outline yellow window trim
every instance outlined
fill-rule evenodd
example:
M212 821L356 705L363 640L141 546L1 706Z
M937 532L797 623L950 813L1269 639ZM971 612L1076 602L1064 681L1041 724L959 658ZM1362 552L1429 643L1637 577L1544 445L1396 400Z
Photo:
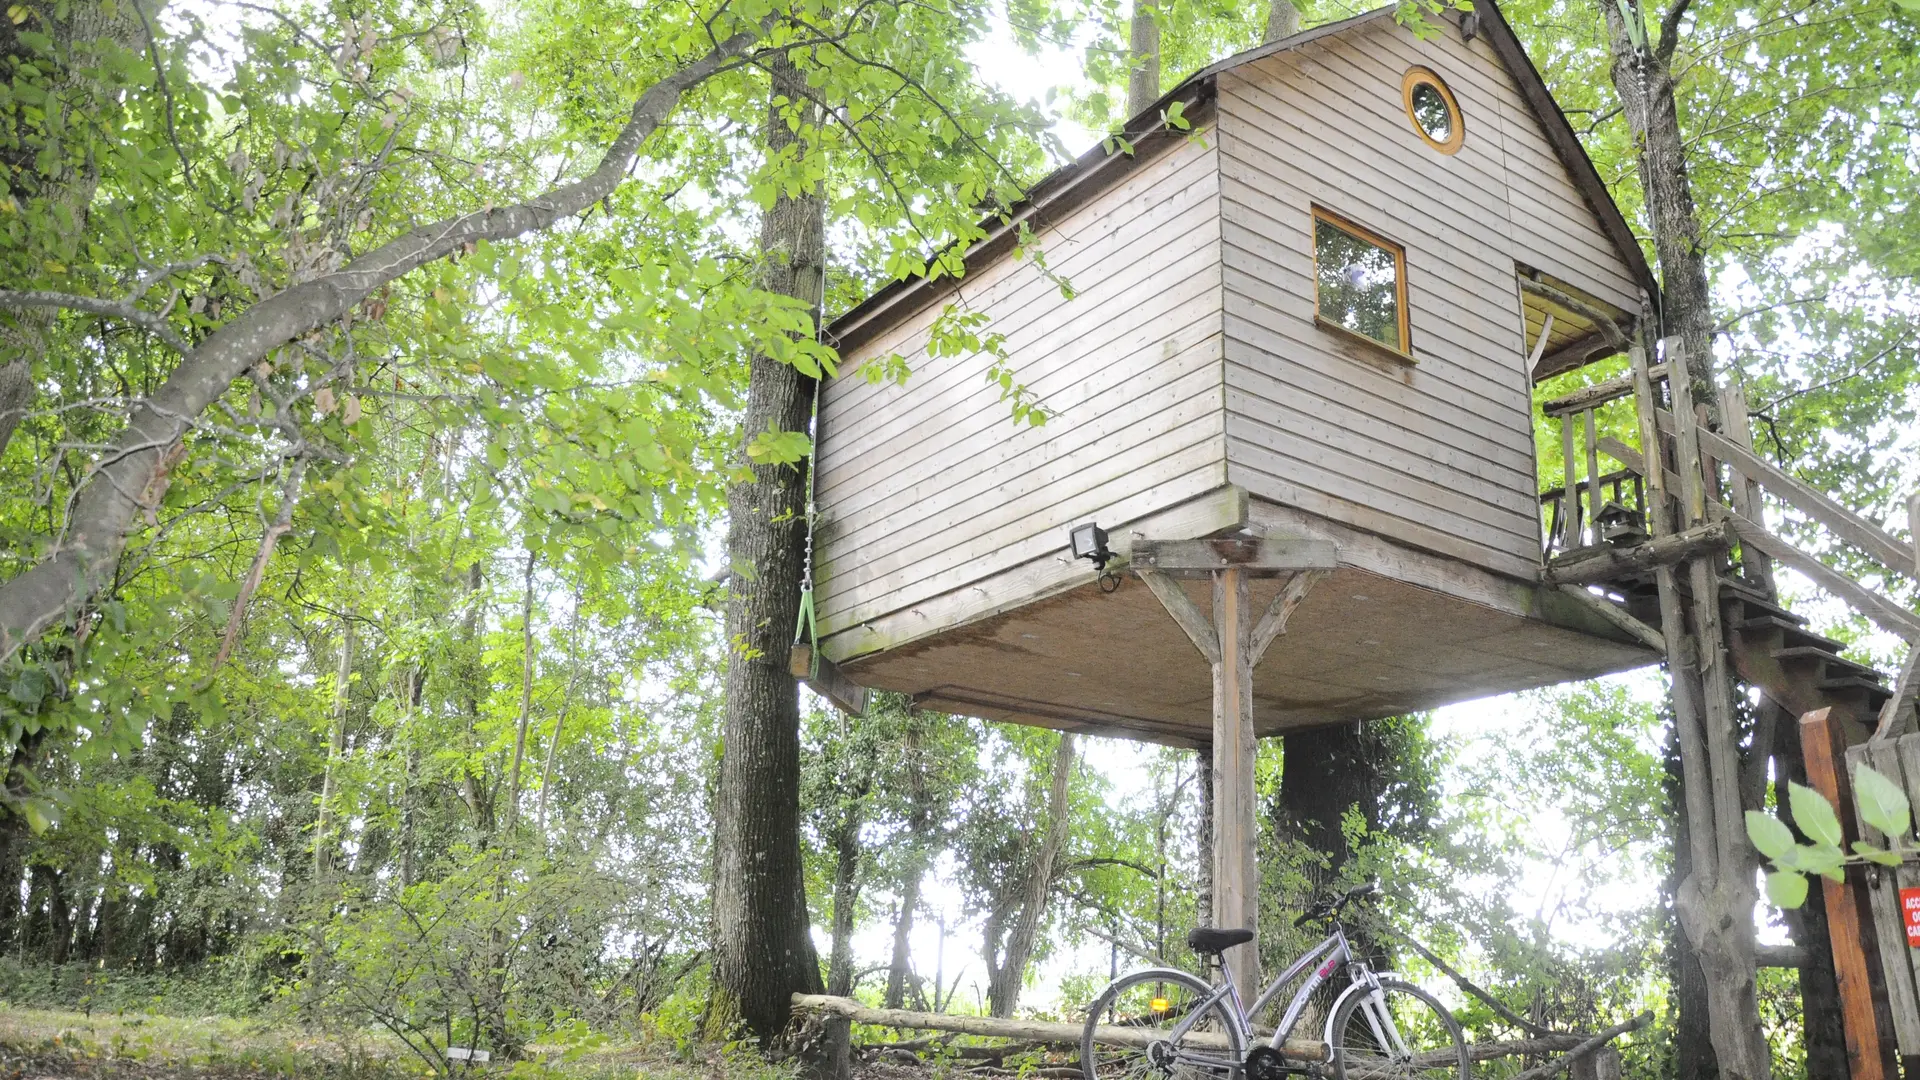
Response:
M1443 79L1434 71L1423 66L1416 66L1409 69L1403 78L1403 104L1409 123L1420 138L1439 153L1450 155L1457 153L1463 144L1465 133L1464 119L1456 99ZM1433 139L1418 119L1414 109L1414 93L1421 85L1432 86L1441 97L1449 113L1449 138L1443 142Z
M1404 246L1317 204L1311 204L1310 209L1315 228L1310 230L1309 241L1313 251L1314 267L1315 309L1314 320L1317 326L1382 351L1407 362L1413 362L1405 250ZM1393 254L1395 267L1396 313L1401 347L1397 348L1367 335L1352 330L1321 314L1319 291L1319 269L1317 225L1322 222Z

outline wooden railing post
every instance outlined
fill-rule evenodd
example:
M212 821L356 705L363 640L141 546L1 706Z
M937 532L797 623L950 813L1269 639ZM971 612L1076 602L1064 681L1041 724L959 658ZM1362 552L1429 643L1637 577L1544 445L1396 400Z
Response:
M1596 423L1597 406L1590 406L1583 411L1584 424L1585 454L1587 469L1587 519L1594 527L1591 542L1597 544L1601 542L1598 523L1602 501Z
M1851 1080L1895 1080L1899 1076L1895 1059L1895 1043L1873 935L1870 901L1864 878L1865 867L1849 867L1844 884L1820 877L1844 1025ZM1844 765L1847 740L1832 707L1805 714L1799 724L1802 750L1810 786L1839 810L1845 844L1857 839L1850 781Z
M1743 383L1732 381L1722 390L1722 409L1727 438L1744 449L1753 450L1749 418L1749 405ZM1764 504L1759 483L1735 469L1731 479L1732 486L1730 493L1734 508L1740 515L1764 528L1766 524ZM1743 548L1741 558L1750 575L1770 593L1776 592L1771 559L1760 551Z
M1909 543L1914 550L1914 563L1913 572L1916 578L1920 578L1920 492L1916 492L1910 499L1908 505L1909 531Z
M1629 351L1634 387L1634 397L1641 444L1643 478L1648 490L1647 499L1648 530L1652 536L1666 535L1674 530L1669 513L1670 506L1666 478L1665 457L1657 422L1658 401L1655 395L1649 361L1644 347L1636 342Z
M1562 533L1560 543L1562 552L1570 551L1580 546L1582 518L1577 482L1577 466L1574 452L1575 442L1574 417L1569 413L1560 416L1563 457Z

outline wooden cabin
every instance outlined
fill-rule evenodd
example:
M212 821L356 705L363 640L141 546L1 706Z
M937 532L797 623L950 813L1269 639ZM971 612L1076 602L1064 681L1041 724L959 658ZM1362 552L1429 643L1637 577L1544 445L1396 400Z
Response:
M1252 676L1252 726L1257 735L1389 715L1646 665L1655 654L1582 603L1539 584L1545 539L1531 400L1535 379L1620 351L1589 316L1597 311L1630 328L1656 288L1633 237L1546 87L1491 1L1422 40L1382 9L1245 52L1193 75L1129 125L1133 154L1094 150L1040 182L1016 214L1037 233L1048 269L1014 255L1014 227L999 223L969 254L964 279L895 283L832 324L846 371L823 388L817 472L820 650L854 684L910 693L927 708L1186 746L1212 739L1215 685L1208 664L1128 562L1141 542L1229 536L1331 540L1339 568L1314 586ZM951 306L989 315L1014 372L1053 414L1042 427L1016 427L984 355L929 357L929 330ZM1069 549L1069 530L1088 522L1107 531L1120 575L1110 593ZM905 384L866 381L852 371L898 356L912 369ZM1286 578L1252 580L1251 608L1262 610ZM1177 102L1193 132L1168 132L1159 118ZM1209 584L1192 578L1181 585L1204 610Z

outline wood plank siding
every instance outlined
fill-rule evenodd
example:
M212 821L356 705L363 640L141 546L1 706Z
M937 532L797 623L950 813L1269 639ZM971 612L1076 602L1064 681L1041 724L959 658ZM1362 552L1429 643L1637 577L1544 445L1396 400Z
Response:
M1028 262L1006 257L973 269L955 290L848 351L845 367L898 353L913 369L906 385L870 384L851 374L828 383L823 393L817 498L826 517L819 532L819 609L823 635L852 630L937 599L959 621L1006 601L977 586L988 579L1017 580L1028 594L1084 581L1093 569L1065 558L1068 528L1091 518L1114 530L1226 485L1218 151L1207 142L1177 141L1041 233L1049 273L1072 283L1077 296L1066 300L1057 281ZM928 357L928 330L948 303L991 314L1017 374L1056 415L1041 428L1016 427L997 387L987 382L990 356ZM878 646L869 631L827 642L829 656ZM978 603L955 602L970 587L981 594Z
M1380 11L1316 29L1199 71L1128 124L1137 157L1091 153L1042 181L1015 212L1038 224L1047 270L1011 256L1008 228L992 223L962 279L889 285L833 325L846 372L823 388L818 467L817 602L825 654L871 685L977 702L1018 691L1006 715L1066 717L1045 664L1021 670L1008 649L1050 650L1049 642L988 640L1041 607L1092 590L1093 569L1066 552L1070 526L1097 519L1124 556L1134 530L1163 540L1261 524L1343 537L1349 570L1391 578L1509 621L1537 619L1538 505L1519 265L1622 311L1637 311L1647 272L1627 230L1493 5L1470 40L1455 25L1423 42ZM1411 360L1315 325L1312 207L1318 206L1405 248ZM984 355L929 357L931 327L949 306L989 316L1017 375L1055 416L1041 428L1016 428ZM1440 154L1414 130L1403 106L1403 75L1417 65L1439 73L1464 116L1464 142ZM1438 698L1394 697L1430 675L1414 671L1328 693L1360 712ZM864 362L901 356L913 372L905 385L869 383L854 373ZM1158 112L1176 99L1205 132L1194 140L1163 132ZM1324 718L1304 697L1260 705L1275 722ZM1110 708L1112 725L1167 723L1185 706L1171 699L1126 718ZM963 678L932 657L983 649ZM1552 674L1533 666L1487 686L1529 685Z
M1230 68L1218 74L1218 126L1229 480L1259 497L1510 576L1532 579L1538 562L1539 530L1522 306L1514 284L1516 263L1544 271L1627 311L1639 308L1634 274L1609 240L1490 44L1447 32L1423 42L1391 21L1377 18L1315 43ZM1315 326L1311 206L1324 207L1405 246L1413 365ZM1413 130L1402 103L1402 76L1417 64L1440 74L1459 103L1467 135L1457 154L1437 154Z

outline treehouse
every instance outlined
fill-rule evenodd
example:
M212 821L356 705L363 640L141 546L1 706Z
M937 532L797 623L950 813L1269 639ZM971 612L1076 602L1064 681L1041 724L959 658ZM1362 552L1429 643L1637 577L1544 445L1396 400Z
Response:
M1253 926L1254 739L1641 667L1658 659L1641 623L1541 578L1548 553L1585 543L1606 494L1596 467L1584 491L1542 493L1531 400L1535 380L1623 351L1654 284L1633 237L1554 101L1495 6L1482 0L1423 41L1382 9L1248 51L1194 74L1127 125L1131 154L1094 150L1046 178L969 253L963 279L902 281L875 294L829 327L849 369L902 357L913 372L904 385L843 375L823 386L817 442L819 685L843 700L853 686L905 692L927 707L998 720L1213 749L1216 926ZM1042 426L1015 426L989 355L928 350L944 310L987 314L1013 372L1052 414ZM1020 225L1038 237L1046 267L1013 252Z
M1621 350L1591 316L1632 327L1653 284L1632 236L1545 86L1491 3L1422 41L1382 9L1240 54L1193 75L1129 124L1133 154L1093 151L1040 182L1017 213L1045 250L1046 270L1013 256L1014 226L995 225L959 281L907 281L882 290L829 327L849 369L897 354L913 371L903 386L842 376L822 390L818 475L821 653L853 684L908 693L932 709L1194 747L1214 740L1212 673L1135 559L1137 545L1207 538L1319 543L1301 566L1247 564L1247 618L1257 619L1303 570L1317 577L1251 677L1251 722L1256 735L1376 717L1631 668L1655 659L1645 646L1574 599L1540 585L1544 535L1531 405L1533 380ZM1015 427L985 355L928 357L929 332L948 304L990 316L1014 372L1053 414L1042 427ZM1070 530L1096 523L1114 557L1104 591L1093 562L1073 554ZM1169 577L1203 611L1212 597L1206 573ZM1193 132L1167 132L1165 113L1184 116Z

